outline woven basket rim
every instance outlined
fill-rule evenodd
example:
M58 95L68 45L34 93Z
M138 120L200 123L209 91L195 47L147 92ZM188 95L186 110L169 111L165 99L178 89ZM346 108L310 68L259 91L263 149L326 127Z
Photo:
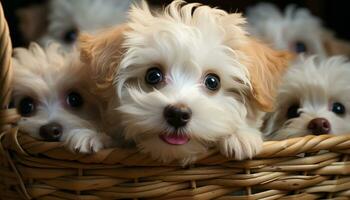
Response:
M84 164L101 165L116 165L118 164L130 166L181 166L180 163L175 162L171 163L161 163L156 161L146 154L144 154L135 148L130 149L114 148L103 149L96 153L90 154L81 154L72 152L67 149L62 142L47 142L38 140L24 133L20 132L16 127L0 135L0 148L7 149L12 151L21 156L30 157L44 156L45 159L51 159L70 162L76 162ZM221 155L219 151L215 149L211 149L194 163L192 165L213 165L236 162L240 162L244 165L248 165L255 160L268 159L282 159L288 157L293 157L303 153L310 153L325 150L332 152L340 153L349 152L348 148L350 145L350 135L319 135L321 136L308 135L308 136L296 138L292 138L281 141L268 141L264 142L263 149L260 153L251 160L239 161L233 159L229 159Z

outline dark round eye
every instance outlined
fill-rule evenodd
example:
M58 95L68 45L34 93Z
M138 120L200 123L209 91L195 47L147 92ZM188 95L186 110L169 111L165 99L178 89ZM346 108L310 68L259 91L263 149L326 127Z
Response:
M79 93L75 92L72 92L68 94L66 98L66 101L69 106L74 108L78 108L82 106L84 102L83 103L83 99L82 97Z
M152 68L148 70L146 74L145 79L146 83L151 84L149 85L154 85L160 83L163 79L163 74L160 69L156 68Z
M334 112L336 114L341 115L345 114L346 110L344 105L338 102L334 102L336 103L333 103L332 108L332 112Z
M205 85L207 89L214 91L218 90L220 87L220 79L218 75L212 73L210 74L209 74L205 77L204 82Z
M287 118L289 119L294 118L296 118L300 116L300 113L298 111L300 107L298 104L295 104L291 106L288 108L287 114Z
M33 99L29 97L24 97L26 98L21 99L18 105L18 111L21 115L26 117L30 116L34 113L36 108L35 107L35 103Z
M76 29L71 29L67 31L63 34L63 40L64 42L69 44L75 42L78 36L78 30Z
M294 48L295 52L300 53L307 52L307 48L305 43L300 41L297 41L295 44Z

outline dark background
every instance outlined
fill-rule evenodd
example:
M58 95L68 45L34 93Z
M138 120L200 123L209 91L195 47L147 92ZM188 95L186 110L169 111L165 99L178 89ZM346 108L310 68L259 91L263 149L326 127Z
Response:
M350 26L349 22L350 18L350 13L347 1L321 0L301 0L297 1L285 0L265 1L255 0L199 0L195 1L187 1L190 2L199 2L224 9L231 12L244 12L246 8L260 2L271 2L283 9L287 4L293 4L310 9L313 14L320 17L323 21L324 26L332 30L336 33L336 36L345 39L350 40ZM11 33L14 46L24 46L28 42L23 39L21 31L17 28L18 22L18 18L16 18L15 11L20 8L24 8L36 4L45 4L47 0L0 0L3 5L6 17L9 23ZM150 3L154 5L159 5L168 4L172 0L149 0Z

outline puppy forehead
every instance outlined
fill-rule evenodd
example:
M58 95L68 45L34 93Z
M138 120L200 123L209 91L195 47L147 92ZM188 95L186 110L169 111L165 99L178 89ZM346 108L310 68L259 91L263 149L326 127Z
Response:
M165 68L171 76L181 76L185 73L193 78L197 79L207 72L217 73L223 76L240 76L241 73L237 73L241 67L234 55L234 50L229 47L225 44L225 33L213 31L212 35L204 32L198 27L185 24L179 22L167 21L161 22L162 26L155 24L147 28L147 32L136 29L128 33L125 43L129 50L125 58L133 58L133 63L142 65L146 64L158 64ZM151 66L144 66L147 68Z
M38 98L42 100L49 98L51 96L59 96L61 92L63 92L66 90L72 89L84 83L83 81L84 79L83 73L78 73L79 71L72 66L62 63L54 63L42 58L40 62L31 62L28 59L26 64L25 59L20 65L16 60L14 63L14 95L19 97L22 96L31 96L34 98Z
M159 53L163 58L172 57L180 58L190 60L201 60L207 58L209 53L216 53L215 48L216 49L222 46L223 35L209 35L205 33L197 27L193 26L186 25L178 22L173 22L169 21L163 23L155 24L147 28L146 31L134 30L132 34L132 39L130 38L127 42L132 46L137 46L141 48L147 47L151 48ZM180 60L174 58L169 60L173 63Z
M323 100L324 102L328 102L328 100L341 99L350 99L350 89L347 85L350 85L350 79L348 78L350 75L350 63L348 63L344 57L337 56L326 59L317 60L317 57L302 58L290 67L290 69L284 78L280 93L280 97L287 96L283 98L292 97L305 101L309 101Z

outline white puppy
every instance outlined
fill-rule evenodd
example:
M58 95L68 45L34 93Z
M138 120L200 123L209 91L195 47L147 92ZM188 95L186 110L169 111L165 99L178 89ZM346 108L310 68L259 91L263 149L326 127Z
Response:
M121 127L126 138L135 141L143 152L151 154L153 158L166 162L177 160L185 164L193 161L210 147L217 146L225 156L241 159L253 157L262 148L262 138L259 129L262 122L262 112L271 109L275 89L280 77L290 58L290 54L275 51L247 36L242 26L246 22L239 13L229 14L222 10L196 4L187 4L183 5L183 1L174 1L163 10L153 14L145 2L140 6L133 6L130 12L130 20L125 26L116 28L96 36L84 36L81 40L83 60L90 63L98 77L106 77L107 82L112 79L111 74L117 73L115 80L116 92L119 96L120 105L118 110L121 114L123 123Z
M129 7L133 0L51 0L49 3L48 25L47 32L39 41L42 45L46 45L49 41L55 41L60 43L68 49L74 44L80 32L88 32L93 33L100 29L119 24L125 21Z
M288 50L299 53L316 54L322 57L329 55L343 54L350 55L350 45L346 42L338 39L328 30L323 27L320 19L312 15L308 9L304 8L297 8L293 5L288 5L283 14L278 8L271 4L265 3L261 3L251 8L248 8L247 13L248 24L250 33L271 44L274 48Z
M303 58L291 66L284 79L278 94L277 101L276 111L268 115L264 130L268 139L279 140L292 137L304 136L310 134L320 135L321 134L337 134L350 133L350 115L348 111L350 107L350 63L343 57L339 57L335 56L322 61L319 61L316 57L312 57L305 59Z
M96 85L93 80L89 78L86 67L80 63L78 53L63 53L57 44L51 44L45 50L33 42L28 49L18 48L14 50L13 66L14 74L12 99L15 106L22 117L18 123L20 130L27 133L36 138L48 141L61 141L65 142L68 148L74 151L85 153L95 152L108 145L112 142L109 137L101 132L102 123L100 111L103 103L91 91Z

